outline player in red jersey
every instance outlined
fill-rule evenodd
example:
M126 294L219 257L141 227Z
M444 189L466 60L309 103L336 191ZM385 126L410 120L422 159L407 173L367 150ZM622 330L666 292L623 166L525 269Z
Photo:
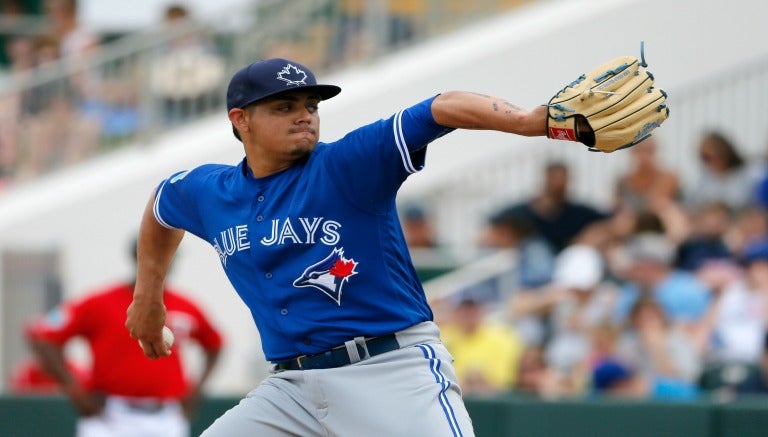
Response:
M171 357L165 360L151 360L144 356L142 350L124 328L125 313L132 300L134 284L129 281L109 287L77 300L65 303L29 325L26 330L27 338L43 368L58 381L80 415L77 424L77 437L116 436L189 436L189 416L200 397L201 387L215 366L222 344L222 336L195 303L178 293L167 288L163 293L168 312L166 323L175 336ZM89 378L82 384L65 366L63 348L70 340L77 337L85 338L90 348L92 365ZM205 357L202 371L196 382L190 381L185 373L178 347L187 340L195 341L201 346Z

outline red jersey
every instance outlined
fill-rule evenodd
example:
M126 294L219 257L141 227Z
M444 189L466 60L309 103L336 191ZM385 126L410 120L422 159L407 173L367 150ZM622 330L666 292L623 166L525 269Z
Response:
M218 350L222 345L222 337L197 306L190 300L168 289L164 293L164 300L167 310L166 325L173 331L175 339L170 356L152 360L145 356L136 339L131 338L125 326L126 312L132 300L133 289L129 283L112 287L74 302L62 305L31 325L27 335L63 346L69 340L75 337L83 337L90 346L92 361L90 379L85 382L89 390L106 394L133 397L148 397L162 399L180 399L188 393L189 387L180 358L178 346L186 340L191 339L207 350Z

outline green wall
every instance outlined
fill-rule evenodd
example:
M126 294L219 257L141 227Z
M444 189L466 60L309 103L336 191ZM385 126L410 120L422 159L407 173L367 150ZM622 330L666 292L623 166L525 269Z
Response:
M467 398L466 404L473 421L477 437L560 437L763 437L768 436L768 398L755 398L726 403L703 401L692 403L631 402L604 400L566 401L549 402L511 396L502 396L488 399ZM74 411L64 398L0 396L0 437L67 437L73 435L75 419ZM203 403L193 424L193 435L197 436L217 417L237 403L240 398L209 398Z

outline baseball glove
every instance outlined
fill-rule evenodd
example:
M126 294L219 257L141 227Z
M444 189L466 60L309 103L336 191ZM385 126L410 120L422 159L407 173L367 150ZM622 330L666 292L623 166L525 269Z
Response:
M598 151L608 153L635 145L649 137L654 129L658 127L667 119L669 112L666 103L667 94L663 90L654 88L654 76L647 71L641 45L641 60L631 56L622 56L605 63L576 79L551 98L548 104L547 137L555 139L583 142L591 151Z

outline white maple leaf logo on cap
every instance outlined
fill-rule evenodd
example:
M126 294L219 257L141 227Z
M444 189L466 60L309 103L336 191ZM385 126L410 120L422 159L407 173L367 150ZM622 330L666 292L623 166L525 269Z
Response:
M286 82L286 86L295 85L306 85L305 81L307 77L307 73L302 70L291 64L287 64L282 70L277 73L277 79Z

